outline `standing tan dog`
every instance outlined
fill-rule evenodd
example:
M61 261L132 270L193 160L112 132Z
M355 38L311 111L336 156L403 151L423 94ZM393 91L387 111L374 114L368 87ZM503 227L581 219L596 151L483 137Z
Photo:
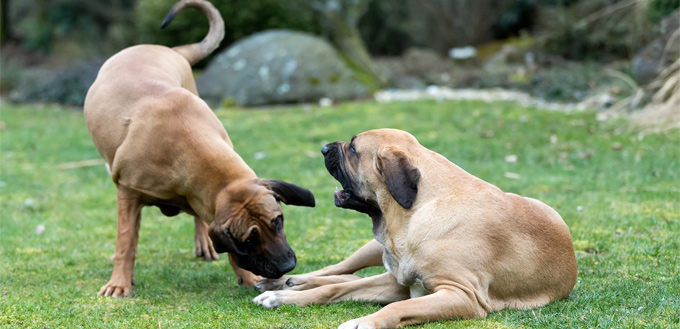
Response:
M556 211L540 201L508 193L466 172L440 155L420 145L412 135L400 130L383 129L369 131L355 136L350 143L338 142L326 145L322 149L327 169L342 185L344 190L335 192L335 206L364 212L372 218L374 239L343 262L309 274L262 281L258 289L281 287L289 290L267 291L252 300L270 309L285 304L323 304L353 299L389 304L376 313L344 323L338 328L390 328L443 319L484 317L490 312L507 308L531 308L545 305L551 301L568 297L576 281L577 265L568 227ZM383 264L389 273L366 278L350 275L361 268Z
M263 277L277 278L296 267L296 257L285 238L281 203L314 207L314 197L309 190L282 181L259 179L254 172L233 149L233 145L220 121L197 93L190 67L216 49L224 35L224 23L219 13L209 2L202 0L184 0L175 4L163 23L165 27L184 7L197 7L206 14L210 23L209 33L202 42L172 48L156 45L139 45L122 50L105 62L85 99L84 113L92 140L109 167L112 178L117 187L118 229L113 273L110 281L100 289L99 295L118 297L130 296L142 206L158 206L166 216L173 216L182 211L195 216L195 238L197 255L210 259L218 259L217 253L228 252L231 264L242 285L252 285Z

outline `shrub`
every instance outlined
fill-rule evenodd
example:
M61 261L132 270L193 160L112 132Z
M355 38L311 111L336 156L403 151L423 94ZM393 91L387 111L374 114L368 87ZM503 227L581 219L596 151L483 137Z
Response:
M106 52L113 48L127 45L133 32L129 28L131 24L130 14L134 5L134 0L110 0L92 1L70 0L30 0L14 1L4 0L2 5L8 7L9 12L5 18L9 20L6 27L12 29L6 32L19 41L26 50L50 54L58 53L56 46L60 43L80 44L85 45L79 49L93 48L90 52ZM122 29L125 30L124 36L120 33ZM122 27L117 29L113 26Z
M652 23L656 23L666 16L672 13L676 9L680 6L680 0L652 0L649 6L648 10L647 15L649 19Z
M551 53L578 60L585 59L630 58L647 43L653 38L653 25L654 21L678 6L678 0L584 0L565 5L561 4L540 6L538 17L539 38L542 48Z
M491 40L494 35L494 27L503 12L512 5L515 0L480 0L476 1L456 0L405 0L401 1L375 0L368 8L367 12L360 22L360 29L369 49L375 53L395 55L411 46L424 47L436 50L441 54L445 54L450 48L471 45L478 45Z

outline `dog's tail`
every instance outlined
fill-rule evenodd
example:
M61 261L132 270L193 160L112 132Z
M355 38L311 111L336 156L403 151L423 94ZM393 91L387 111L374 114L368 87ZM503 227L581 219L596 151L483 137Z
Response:
M174 18L180 11L187 7L199 8L206 15L209 22L209 32L201 42L186 45L178 46L172 48L188 60L191 65L193 65L210 54L217 48L224 37L225 33L224 22L218 10L209 2L205 0L181 0L174 5L168 13L161 25L161 29L165 28Z

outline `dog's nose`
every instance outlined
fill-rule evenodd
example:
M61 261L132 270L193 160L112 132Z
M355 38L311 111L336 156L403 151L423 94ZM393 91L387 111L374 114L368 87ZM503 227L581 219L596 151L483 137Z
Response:
M330 148L329 145L331 144L327 144L323 146L321 150L321 152L325 157L328 153Z
M295 255L292 251L287 253L287 258L284 262L280 263L278 267L279 267L278 270L283 273L286 273L293 270L295 268L296 264L296 257Z

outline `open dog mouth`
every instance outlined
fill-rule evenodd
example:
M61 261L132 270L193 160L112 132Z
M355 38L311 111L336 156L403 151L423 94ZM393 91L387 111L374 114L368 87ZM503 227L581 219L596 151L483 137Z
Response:
M350 176L343 167L344 157L339 142L328 144L321 150L324 156L325 165L329 173L341 184L343 189L336 188L334 195L334 202L337 207L355 210L367 214L372 217L381 213L377 203L363 198L354 193L359 187L355 185Z
M336 192L335 190L334 197L335 204L337 207L341 207L352 197L351 193L345 190L342 190L337 187L336 188Z
M336 187L336 191L334 193L334 201L336 206L342 208L354 210L359 212L364 213L372 217L380 214L380 210L378 206L373 202L371 202L355 195L349 190L341 190Z

